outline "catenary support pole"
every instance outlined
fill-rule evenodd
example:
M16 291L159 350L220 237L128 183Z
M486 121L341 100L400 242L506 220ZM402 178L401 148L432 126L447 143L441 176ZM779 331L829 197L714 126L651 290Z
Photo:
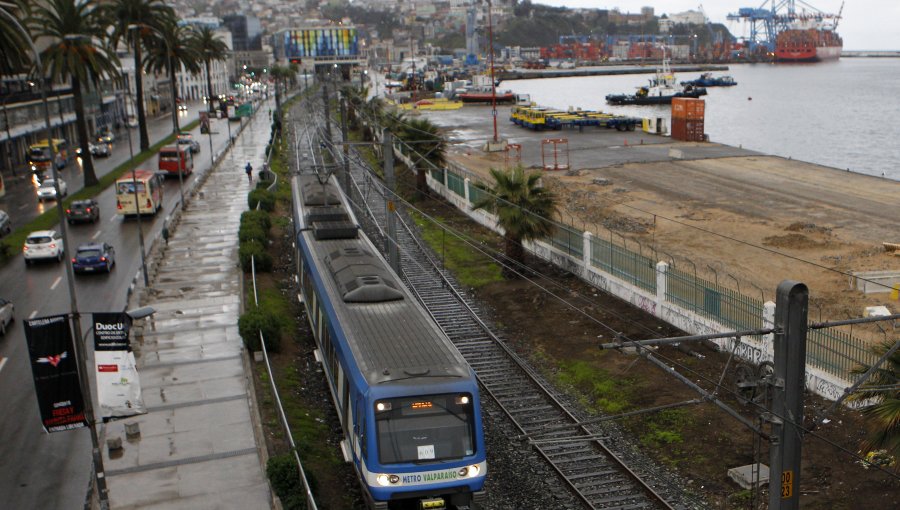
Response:
M397 244L397 230L395 214L395 204L393 198L395 190L394 162L393 145L393 134L386 128L383 132L383 141L384 169L385 183L388 189L388 194L385 201L387 234L386 245L386 251L388 255L388 261L390 265L399 276L401 272L399 252Z
M347 112L346 101L347 103L346 96L342 96L340 103L341 127L343 146L343 169L342 182L345 192L349 193L351 184L350 179L349 141Z
M772 435L770 450L770 485L769 510L799 510L799 481L800 477L803 413L803 395L805 387L805 361L809 295L806 285L795 281L785 280L778 285L776 296L774 351L775 372L773 384Z

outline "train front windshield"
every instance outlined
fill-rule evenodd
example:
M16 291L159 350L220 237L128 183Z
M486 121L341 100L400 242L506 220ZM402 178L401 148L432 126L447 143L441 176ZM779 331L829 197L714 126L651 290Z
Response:
M408 398L401 398L380 400L375 403L375 416L380 464L417 463L456 459L473 455L475 450L473 400L470 394L447 394Z

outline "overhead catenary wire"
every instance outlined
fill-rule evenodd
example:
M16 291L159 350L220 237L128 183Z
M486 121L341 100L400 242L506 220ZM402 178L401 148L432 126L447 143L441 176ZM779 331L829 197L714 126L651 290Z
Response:
M827 438L821 437L817 434L811 431L807 431L811 435L815 437L818 437L828 443L849 454L859 459L859 457L848 450L845 449L839 445L836 444L828 440ZM691 369L690 368L661 356L661 358L666 359L666 361L672 363L677 366L689 372L696 372ZM369 171L372 171L364 161L361 162L358 158L356 162L358 164ZM497 259L497 262L501 264L502 265L505 263ZM407 206L416 209L416 208L411 206L410 204L406 203ZM599 321L596 321L601 324L602 324L607 327L609 327ZM568 304L569 303L564 300L562 300L563 302ZM390 241L396 243L396 240L392 240ZM730 392L731 393L735 393L729 390L725 390ZM583 313L584 312L579 309L578 310ZM706 379L701 376L699 376L703 379ZM711 382L712 381L706 380L707 382ZM537 286L539 287L543 289L543 287ZM780 418L784 419L784 416ZM785 421L789 421L791 420L787 420ZM549 294L553 295L552 293ZM401 197L396 197L399 198ZM865 459L860 459L863 460Z

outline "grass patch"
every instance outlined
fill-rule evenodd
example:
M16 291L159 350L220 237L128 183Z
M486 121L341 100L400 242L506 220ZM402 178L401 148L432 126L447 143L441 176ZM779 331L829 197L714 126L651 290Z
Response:
M99 178L98 184L83 188L63 199L63 209L68 208L72 201L85 199L94 197L110 186L125 173L154 157L163 146L170 144L175 140L175 135L171 134L145 150L139 153L134 158L119 165L110 172ZM28 235L34 231L52 229L54 225L64 220L57 215L57 207L53 207L26 224L21 226L0 242L0 266L5 265L18 253ZM199 123L198 119L181 128L186 131L195 128Z
M574 388L579 394L583 405L594 413L598 412L608 414L618 414L630 408L630 393L633 389L634 383L629 379L612 377L603 369L592 365L589 361L576 360L574 361L563 361L558 365L559 371L556 376L557 380L560 384Z
M502 281L501 267L492 260L474 249L466 242L445 230L442 226L431 221L417 213L410 211L411 216L419 228L425 241L443 262L444 266L455 274L460 283L471 288L478 288L493 282ZM482 244L491 240L494 236L482 235L476 235L474 241ZM435 220L441 224L447 223L444 218L435 216Z
M647 415L642 418L642 424L645 431L641 436L641 442L645 445L660 448L683 443L683 438L682 433L686 427L692 424L693 418L691 414L685 409L668 409L656 413Z

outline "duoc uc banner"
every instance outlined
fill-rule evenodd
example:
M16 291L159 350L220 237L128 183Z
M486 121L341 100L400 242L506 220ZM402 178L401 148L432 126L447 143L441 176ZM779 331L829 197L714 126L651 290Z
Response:
M43 426L48 433L63 431L88 426L84 410L84 402L79 383L78 370L69 320L66 315L30 319L24 321L25 336L28 346L37 398Z
M131 318L125 313L92 313L99 413L102 418L118 418L147 413L141 395L141 389L134 356L130 346L129 337Z

